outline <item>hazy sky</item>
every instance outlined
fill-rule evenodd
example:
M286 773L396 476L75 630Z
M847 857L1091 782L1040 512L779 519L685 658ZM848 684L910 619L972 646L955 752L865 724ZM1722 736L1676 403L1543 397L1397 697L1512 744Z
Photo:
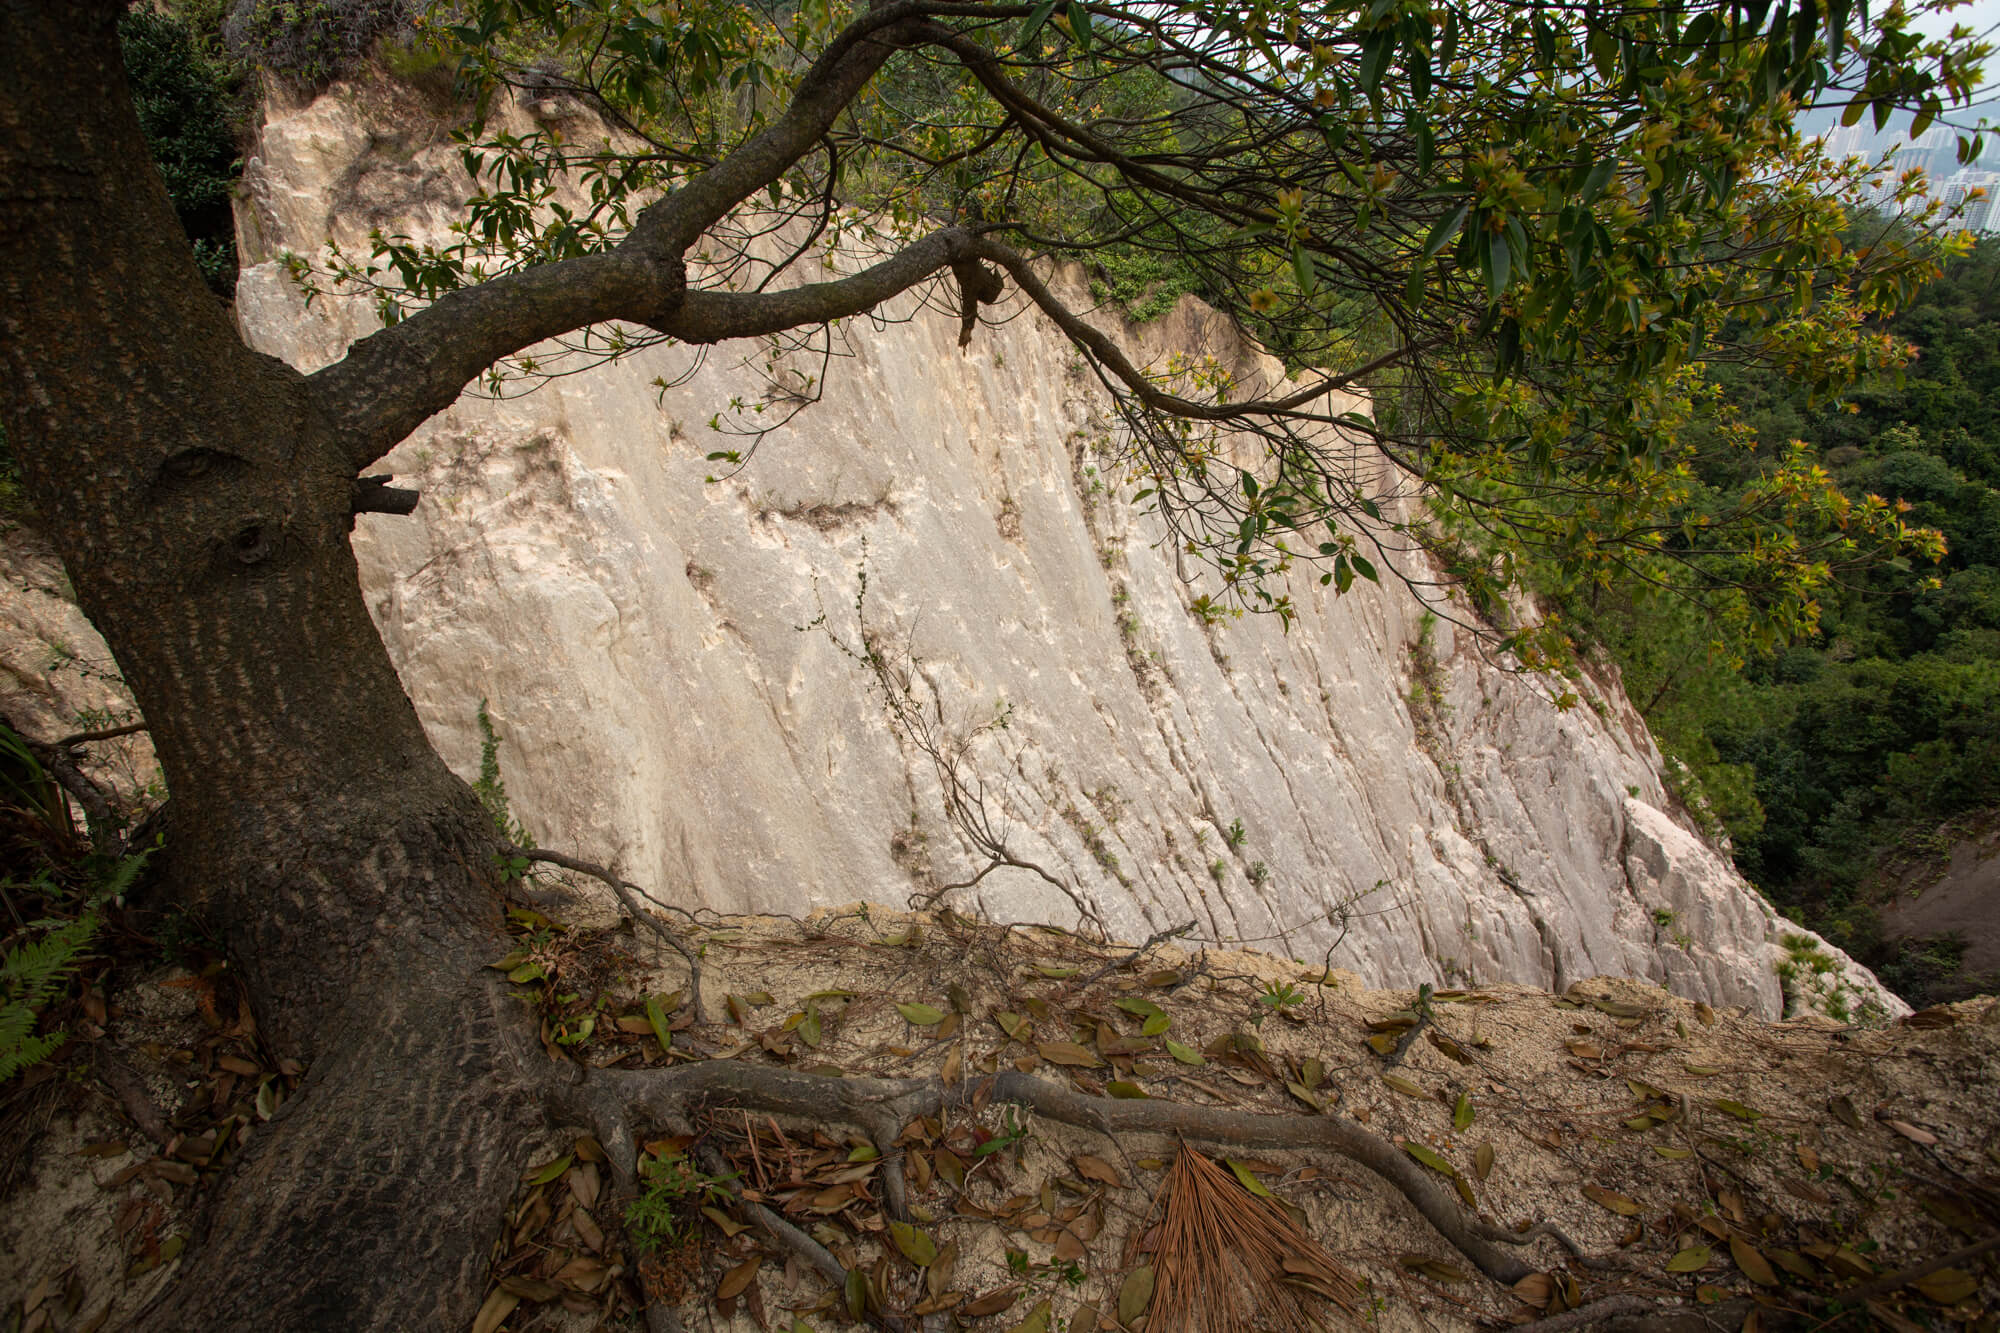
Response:
M1956 24L1973 28L1993 44L2000 47L2000 0L1976 0L1947 13L1920 16L1916 24L1923 32L1943 36ZM1941 122L1969 126L1982 119L2000 127L2000 55L1987 60L1983 95L1975 105L1948 110ZM1832 105L1807 112L1800 121L1807 134L1829 129L1838 122L1842 106ZM1875 140L1874 151L1880 151L1907 132L1911 118L1908 113L1896 113ZM2000 157L2000 134L1989 132L1978 165L1989 170Z

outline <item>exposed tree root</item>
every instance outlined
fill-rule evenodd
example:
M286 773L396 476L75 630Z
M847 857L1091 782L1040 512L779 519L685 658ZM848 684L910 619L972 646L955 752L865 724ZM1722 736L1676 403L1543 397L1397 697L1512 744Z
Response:
M1495 1230L1467 1215L1454 1198L1393 1144L1359 1125L1340 1118L1270 1115L1152 1100L1128 1100L1085 1096L1042 1079L1011 1071L951 1088L936 1079L832 1078L728 1061L707 1061L659 1070L593 1070L586 1085L565 1087L561 1093L595 1124L635 1118L678 1119L703 1102L795 1116L818 1122L844 1120L865 1130L880 1144L915 1116L971 1107L976 1098L1018 1105L1052 1121L1114 1138L1142 1134L1259 1149L1328 1150L1364 1166L1395 1188L1449 1243L1493 1280L1510 1285L1535 1270L1498 1241L1518 1244L1530 1239Z
M1738 1298L1707 1306L1660 1307L1655 1301L1630 1293L1612 1297L1517 1328L1513 1333L1556 1333L1570 1329L1601 1329L1608 1333L1734 1333L1753 1310L1759 1313L1761 1324L1770 1329L1817 1326L1823 1321L1801 1309L1785 1307L1750 1298ZM1806 1298L1813 1304L1852 1309L1894 1295L1897 1291L1939 1270L1960 1265L2000 1249L2000 1236L1992 1236L1931 1259L1837 1291L1810 1293Z
M1568 1333L1572 1330L1587 1330L1601 1328L1607 1321L1623 1316L1643 1313L1655 1309L1655 1302L1648 1298L1630 1293L1615 1295L1557 1314L1517 1326L1511 1333Z

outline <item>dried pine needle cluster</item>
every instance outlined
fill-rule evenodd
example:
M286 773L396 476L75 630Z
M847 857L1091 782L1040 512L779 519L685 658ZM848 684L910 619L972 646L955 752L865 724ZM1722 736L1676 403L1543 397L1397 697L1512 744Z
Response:
M1356 1282L1271 1199L1255 1197L1215 1161L1183 1145L1163 1187L1164 1207L1156 1247L1157 1292L1147 1324L1148 1333L1251 1333L1255 1330L1323 1330L1324 1302L1330 1301L1352 1314L1361 1295Z

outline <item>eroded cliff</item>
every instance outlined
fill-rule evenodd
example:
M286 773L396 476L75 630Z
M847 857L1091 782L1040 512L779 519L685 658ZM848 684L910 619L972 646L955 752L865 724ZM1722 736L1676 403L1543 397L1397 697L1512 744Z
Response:
M1390 577L1336 599L1302 576L1290 632L1274 618L1205 619L1157 521L1124 502L1102 396L1053 327L1023 308L958 348L956 320L911 298L838 332L817 401L763 441L747 469L711 482L712 420L735 400L767 398L766 347L656 348L502 402L468 393L385 460L423 499L413 517L362 516L354 540L372 611L435 743L464 775L479 770L479 701L488 701L512 805L540 841L613 865L668 900L735 910L793 912L856 899L898 904L976 875L989 861L947 812L953 774L977 787L976 808L1018 861L952 893L957 907L1003 921L1075 921L1079 902L1123 939L1194 922L1193 935L1350 968L1375 985L1521 983L1557 989L1599 972L1651 978L1688 997L1781 1013L1786 958L1815 950L1827 966L1791 968L1838 1015L1903 1011L1865 972L1782 920L1675 814L1645 727L1612 678L1552 683L1513 671ZM381 90L271 110L244 175L239 323L253 345L310 370L376 326L365 300L304 297L279 259L335 241L365 254L370 228L437 236L468 190L447 134L416 108ZM1279 373L1221 317L1191 301L1143 329L1096 312L1143 359L1213 357L1245 378ZM893 721L876 675L850 656L865 640L908 666L909 699L929 733ZM1404 554L1401 573L1427 579L1423 555Z

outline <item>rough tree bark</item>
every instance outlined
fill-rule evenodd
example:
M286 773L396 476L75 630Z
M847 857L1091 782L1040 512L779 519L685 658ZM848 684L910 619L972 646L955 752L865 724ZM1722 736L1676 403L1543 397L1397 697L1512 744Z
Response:
M680 256L707 225L796 159L894 48L864 33L829 53L804 84L791 113L643 222L621 250L458 293L421 318L362 342L347 360L312 379L246 347L200 278L131 109L115 27L125 0L0 0L0 46L10 57L0 108L0 411L32 501L146 717L173 797L169 841L171 890L218 928L250 991L263 1035L310 1068L300 1094L254 1139L215 1196L180 1281L144 1321L156 1329L462 1327L476 1305L526 1132L542 1120L549 1069L520 1012L482 972L500 933L490 820L431 748L367 614L349 544L359 473L497 357L552 334L618 316L707 341L865 308L963 257L964 233L942 233L856 278L748 302L724 295L687 302Z
M169 837L174 890L217 926L248 985L266 1038L310 1066L303 1093L257 1136L222 1190L186 1277L150 1321L159 1328L439 1326L459 1320L483 1275L488 1230L507 1196L518 1133L539 1112L505 1043L502 1003L478 974L499 922L487 875L494 832L470 792L433 753L366 613L348 540L356 472L338 426L297 371L246 348L200 278L125 96L114 0L55 4L6 0L0 24L11 75L0 95L0 324L6 377L0 403L31 499L63 556L82 606L106 638L148 722L174 797Z

